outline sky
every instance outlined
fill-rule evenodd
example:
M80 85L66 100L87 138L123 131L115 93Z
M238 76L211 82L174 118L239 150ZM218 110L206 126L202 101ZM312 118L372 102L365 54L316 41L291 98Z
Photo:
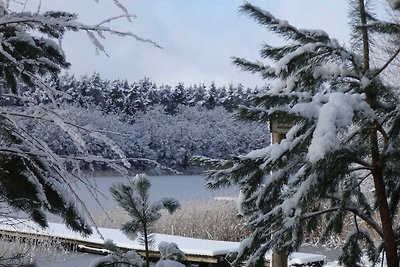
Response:
M69 73L78 76L86 74L91 75L96 72L106 79L126 79L132 83L146 77L158 84L168 84L173 86L180 82L187 84L209 84L214 81L218 86L240 83L247 87L262 86L266 83L257 75L242 71L232 64L232 56L243 57L250 60L260 60L259 51L263 43L279 45L279 40L251 18L238 12L239 6L245 2L242 0L119 0L137 18L132 22L122 19L108 26L119 30L130 31L143 37L152 39L164 48L160 50L149 44L138 42L129 37L107 36L103 42L108 55L96 55L94 47L84 33L68 33L63 40L63 47L71 66ZM347 42L349 34L348 24L348 0L255 0L249 1L300 28L323 29L342 43ZM41 0L41 10L63 10L77 13L81 21L92 25L122 12L109 0ZM40 0L29 0L25 9L37 9ZM16 6L17 10L24 7Z

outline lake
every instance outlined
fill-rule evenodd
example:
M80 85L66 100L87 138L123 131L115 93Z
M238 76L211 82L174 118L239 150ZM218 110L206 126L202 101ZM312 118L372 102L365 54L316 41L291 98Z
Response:
M150 191L150 198L153 200L158 200L164 197L172 197L182 202L195 199L206 200L212 199L216 197L228 197L237 196L238 190L234 188L226 188L215 190L208 189L204 186L205 182L205 177L196 175L177 175L173 176L150 176L149 179L152 185ZM97 210L100 208L99 203L106 209L117 205L112 198L109 188L116 183L128 183L127 178L121 177L103 176L105 177L94 177L91 183L97 192L95 197L89 193L89 191L83 183L78 183L76 186L76 191L81 200L83 201L89 210Z

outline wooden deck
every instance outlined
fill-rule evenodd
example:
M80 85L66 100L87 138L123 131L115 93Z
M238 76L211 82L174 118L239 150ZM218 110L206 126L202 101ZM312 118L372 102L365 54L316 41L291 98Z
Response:
M144 256L144 251L143 246L139 245L136 241L129 240L118 230L113 229L99 228L99 231L103 236L95 232L92 237L86 238L81 236L76 233L70 231L64 226L60 224L50 224L49 229L44 230L39 228L31 222L13 225L11 224L4 225L0 223L0 237L5 240L36 243L37 242L53 242L67 250L78 251L96 254L105 254L109 253L104 249L104 240L108 239L112 239L119 248L125 251L134 249L140 254ZM163 241L172 242L176 243L185 254L185 261L187 266L212 267L228 267L229 265L225 259L226 254L230 251L235 250L239 246L239 242L229 242L197 239L165 235L156 235L156 243ZM323 265L325 257L320 255L304 254L308 257L301 257L299 253L298 257L292 256L292 262L291 266L308 266L319 267ZM160 257L159 252L155 249L150 252L150 256L152 260L157 261ZM267 258L264 266L270 266L269 261Z

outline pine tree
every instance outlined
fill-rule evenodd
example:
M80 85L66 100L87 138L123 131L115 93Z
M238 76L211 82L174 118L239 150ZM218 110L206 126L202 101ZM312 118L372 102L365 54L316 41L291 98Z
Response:
M218 95L217 89L214 82L212 82L209 89L206 92L204 103L204 107L205 107L210 110L215 108L217 104L217 93Z
M129 116L131 116L137 113L145 110L145 104L144 95L142 91L141 92L141 88L140 84L134 83L136 84L129 85L126 79L123 83L122 88L126 95L125 100L124 106L125 108L124 113Z
M184 105L186 106L188 104L187 101L186 89L183 83L179 83L174 89L172 89L170 98L170 102L166 110L167 113L173 115L177 113L179 109L179 106Z
M131 220L124 224L122 226L121 230L128 235L135 237L138 232L140 234L139 238L145 247L146 262L146 266L149 267L149 248L154 241L154 237L152 233L152 228L154 224L161 216L160 210L165 209L171 214L180 208L180 204L173 198L164 198L154 203L150 203L150 198L149 198L151 183L145 174L137 174L132 180L130 184L117 184L112 186L110 190L114 198L117 202L130 216Z
M272 120L293 125L282 142L227 160L197 158L201 162L215 167L208 174L208 186L212 188L238 183L241 194L240 201L240 211L247 219L252 233L233 256L233 265L239 265L247 259L246 266L254 266L263 259L266 252L270 250L289 252L296 251L310 232L319 224L324 228L323 237L344 232L344 218L352 218L354 229L348 234L340 261L347 266L359 266L361 254L366 253L372 262L378 262L380 255L385 256L389 267L398 267L398 251L400 247L398 240L400 229L395 220L400 201L400 154L400 115L398 90L387 85L381 78L381 74L399 53L399 48L384 64L375 66L372 59L372 36L399 35L400 25L379 20L369 9L364 0L352 0L351 24L353 32L351 49L341 45L322 30L301 30L275 17L267 11L247 3L241 7L241 12L249 15L259 23L286 40L284 46L276 47L265 44L260 55L272 63L268 65L261 62L252 62L242 58L235 58L233 62L244 70L259 74L267 80L274 80L267 92L256 96L252 106L242 108L239 113L243 118L267 123Z

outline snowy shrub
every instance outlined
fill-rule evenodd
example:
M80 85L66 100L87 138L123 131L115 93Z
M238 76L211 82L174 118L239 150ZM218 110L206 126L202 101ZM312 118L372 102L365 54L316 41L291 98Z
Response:
M158 247L160 254L160 260L168 260L179 261L179 262L183 261L185 255L183 251L179 249L177 244L172 242L170 243L164 241L159 243Z
M109 240L105 242L105 248L110 252L108 255L96 258L90 263L89 267L104 267L108 266L117 267L140 267L144 266L144 262L140 255L136 251L132 250L124 252L117 247L112 241Z

